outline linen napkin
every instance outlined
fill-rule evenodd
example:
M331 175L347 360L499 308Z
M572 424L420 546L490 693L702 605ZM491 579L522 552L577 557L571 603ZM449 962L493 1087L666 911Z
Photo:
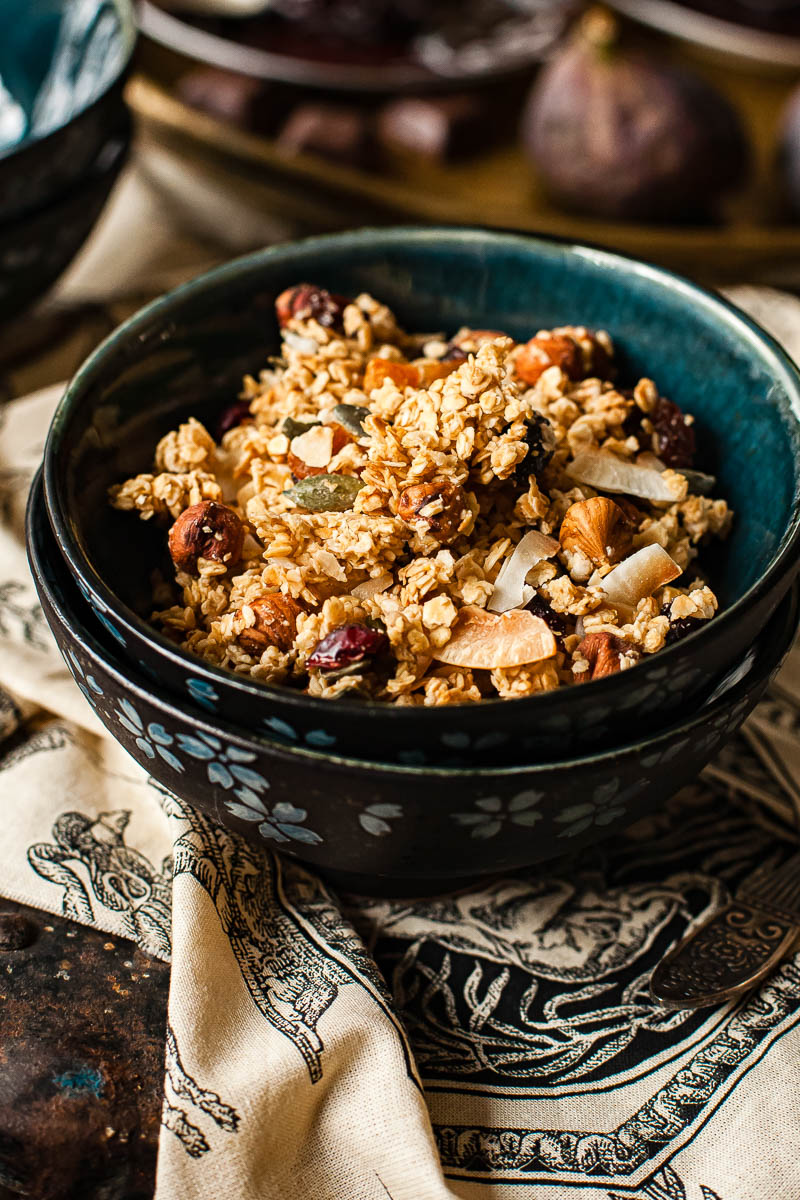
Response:
M0 408L0 797L4 830L0 851L0 894L126 937L171 964L163 1112L156 1186L156 1200L213 1200L225 1196L270 1200L429 1200L450 1197L559 1200L798 1200L800 1193L800 957L789 958L759 991L738 1003L696 1012L666 1012L649 1000L647 979L659 958L764 863L778 863L792 852L800 762L796 706L800 693L800 655L794 652L771 695L701 780L609 846L599 844L554 872L544 866L449 896L410 902L332 895L310 871L243 839L159 788L106 734L67 673L41 616L23 556L22 527L25 497L59 389L51 389Z

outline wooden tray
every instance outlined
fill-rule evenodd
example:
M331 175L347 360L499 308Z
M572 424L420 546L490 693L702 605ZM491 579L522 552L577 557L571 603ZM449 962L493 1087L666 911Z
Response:
M747 279L780 282L800 276L800 224L788 224L775 215L775 186L771 167L779 112L793 81L729 71L704 62L702 69L733 98L748 124L757 160L752 185L729 212L725 222L712 226L656 226L600 221L563 214L545 199L520 146L511 144L459 165L438 165L408 156L390 159L381 173L335 165L317 157L287 155L270 139L247 132L191 108L176 98L171 88L186 66L146 53L140 73L129 83L128 99L147 133L177 154L198 160L258 198L260 190L271 211L309 230L329 230L373 222L464 223L539 232L609 246L712 282Z

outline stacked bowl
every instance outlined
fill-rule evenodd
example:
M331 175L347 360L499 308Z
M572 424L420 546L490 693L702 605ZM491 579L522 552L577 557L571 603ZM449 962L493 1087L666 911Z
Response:
M694 777L755 704L793 641L799 613L795 588L800 537L800 374L766 333L725 302L666 272L599 250L536 238L445 228L361 231L269 249L222 267L148 306L107 339L73 379L54 417L41 478L32 491L28 521L29 554L45 613L74 676L103 723L164 789L214 813L223 823L313 864L342 884L368 891L411 892L452 887L458 882L560 855L633 822ZM697 631L622 673L581 686L518 699L442 708L417 708L321 699L244 679L185 654L148 625L151 573L164 549L158 532L109 508L107 487L150 466L156 440L191 414L210 424L237 394L243 373L256 373L278 346L273 303L283 289L305 279L340 293L370 292L388 304L409 329L495 328L521 340L533 331L577 321L609 330L620 352L622 376L652 375L671 398L695 414L702 460L737 515L732 534L719 551L704 557L723 611Z
M121 93L137 35L131 0L4 0L0 46L0 317L16 316L55 281L79 250L96 221L122 165L130 138L130 119Z

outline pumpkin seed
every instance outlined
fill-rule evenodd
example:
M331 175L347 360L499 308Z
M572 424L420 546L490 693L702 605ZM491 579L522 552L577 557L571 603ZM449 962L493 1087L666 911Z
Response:
M368 407L348 404L337 404L332 411L332 419L357 438L363 436L364 432L363 423L370 411Z
M290 440L307 432L312 428L320 425L320 421L313 421L307 422L299 421L291 417L286 417L283 421L281 427L281 432L285 434Z
M284 494L301 506L313 512L333 511L342 512L352 508L356 495L364 485L357 477L334 474L319 474L302 479Z

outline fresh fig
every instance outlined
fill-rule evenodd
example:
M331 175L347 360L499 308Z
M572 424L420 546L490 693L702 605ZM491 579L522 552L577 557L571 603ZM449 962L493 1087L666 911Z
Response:
M794 217L800 218L800 87L797 87L790 95L783 111L780 126L778 156L778 164L783 184L783 198Z
M719 93L703 80L624 43L617 20L603 9L591 9L581 18L572 37L542 71L532 91L523 117L522 140L553 198L573 210L606 218L660 221L704 219L712 214L719 199L746 180L750 150L737 113Z

